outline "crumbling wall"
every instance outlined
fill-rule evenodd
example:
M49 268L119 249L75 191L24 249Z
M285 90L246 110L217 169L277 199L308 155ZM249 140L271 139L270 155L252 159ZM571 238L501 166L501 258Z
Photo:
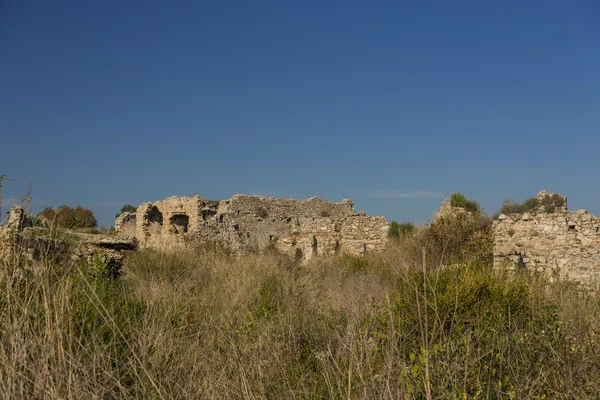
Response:
M95 258L99 257L103 263L109 263L115 268L114 273L120 268L123 260L122 250L135 250L138 244L135 237L120 237L112 235L88 234L65 230L55 231L41 227L33 227L31 218L21 206L13 206L9 213L7 224L0 228L0 262L21 262L21 258L25 257L28 265L45 265L43 261L52 260L58 262L66 262L69 258L73 261L78 262L85 260L93 263Z
M199 196L191 197L171 197L164 200L143 204L137 209L134 235L139 241L141 246L164 249L175 248L202 243L218 243L235 252L261 250L271 246L296 259L307 260L319 254L331 254L342 251L354 254L383 248L387 242L388 222L382 217L369 217L354 210L352 200L346 199L336 204L314 197L302 200L288 198L282 199L257 196L235 195L230 199L217 202L207 200ZM133 216L124 214L118 217L115 226L120 235L130 231L124 220Z
M115 223L115 230L119 232L121 235L128 236L135 236L136 232L136 213L130 212L124 212L116 218Z
M498 267L506 266L510 268L528 268L549 273L556 272L573 280L584 282L594 281L600 277L600 219L583 210L572 212L567 211L565 198L565 207L557 209L554 213L548 213L543 210L538 210L521 214L500 215L498 220L494 222L494 265ZM550 195L546 192L540 192L540 196Z

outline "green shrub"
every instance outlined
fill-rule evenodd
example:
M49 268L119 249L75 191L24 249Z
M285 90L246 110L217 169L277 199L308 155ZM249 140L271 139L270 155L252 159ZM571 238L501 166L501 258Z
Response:
M430 260L444 265L469 262L473 261L485 264L490 264L493 258L493 242L492 221L486 216L478 214L463 214L438 218L424 229L421 239L422 245L426 245Z
M486 265L477 265L433 272L425 275L415 269L400 283L392 296L392 306L383 308L369 327L376 342L372 346L380 350L381 367L373 373L384 371L391 355L385 350L398 345L401 350L395 355L408 371L403 377L405 387L411 398L426 398L428 383L432 393L444 393L446 398L550 398L549 393L577 392L590 394L596 389L574 388L556 367L577 364L579 344L559 355L553 352L564 347L570 340L564 322L558 314L558 307L554 299L539 290L546 282L531 274L512 276ZM533 381L542 375L545 383L538 386ZM456 370L449 370L448 360L454 360ZM598 369L586 369L594 375ZM490 394L481 396L486 389Z
M137 211L137 208L130 204L126 204L121 208L120 212L115 215L115 218L119 217L119 216L125 212L129 212L134 213Z
M388 237L391 239L399 239L400 237L404 237L410 234L414 231L415 227L411 222L405 222L400 224L394 221L393 220L388 231Z
M468 200L462 193L456 192L451 195L450 202L451 206L463 208L471 212L480 212L480 207L478 203L472 200Z
M499 212L493 217L497 218L501 214L509 215L516 213L522 214L523 213L534 213L539 211L542 206L544 207L544 212L549 213L554 213L557 208L565 207L565 201L563 197L556 193L545 197L540 200L536 197L532 197L527 199L521 203L516 202L510 199L506 199L503 203Z

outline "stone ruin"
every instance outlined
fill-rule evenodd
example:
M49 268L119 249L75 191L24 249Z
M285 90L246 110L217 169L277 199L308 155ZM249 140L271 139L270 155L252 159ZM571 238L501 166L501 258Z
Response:
M552 214L542 209L520 214L500 215L497 221L494 221L494 266L499 267L507 266L511 268L528 268L549 273L556 271L562 276L580 282L592 282L600 278L600 219L590 214L585 209L572 212L567 210L566 197L563 196L564 202L564 207L557 208ZM537 197L541 202L545 197L555 195L542 190Z
M47 227L34 227L31 218L21 206L13 206L9 212L6 224L0 227L0 262L10 262L17 257L25 256L29 266L35 265L37 261L42 261L40 257L69 258L75 262L87 261L92 262L96 259L108 264L114 265L117 270L121 266L123 259L122 250L134 250L138 247L136 238L120 237L112 235L89 234L65 230L59 234L54 230Z
M389 224L384 217L368 216L364 213L355 211L351 200L347 199L337 203L330 202L314 197L302 200L287 198L283 199L260 196L236 195L230 199L221 201L210 201L199 196L189 197L171 197L164 200L140 204L135 213L125 212L116 218L115 228L118 233L135 237L141 247L165 250L206 243L219 244L234 252L261 250L272 247L296 260L306 261L318 255L342 253L356 254L382 249L387 245Z

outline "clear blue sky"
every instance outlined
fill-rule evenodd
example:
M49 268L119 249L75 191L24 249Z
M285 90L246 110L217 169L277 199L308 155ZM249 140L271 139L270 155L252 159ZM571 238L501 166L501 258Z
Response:
M600 215L600 3L596 1L294 1L160 1L55 1L0 0L0 171L16 180L4 185L4 197L20 199L27 191L27 175L33 174L34 211L63 204L91 207L105 227L112 225L114 215L124 203L137 204L176 195L199 195L216 200L243 193L302 198L316 195L336 202L350 196L358 210L400 221L425 222L438 209L441 194L460 190L493 213L507 196L521 201L543 189L566 193L571 209L585 208Z

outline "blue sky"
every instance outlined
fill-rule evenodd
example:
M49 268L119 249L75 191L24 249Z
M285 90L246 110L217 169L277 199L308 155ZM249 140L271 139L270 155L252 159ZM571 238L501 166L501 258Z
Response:
M437 210L442 194L460 190L493 214L505 198L524 199L544 189L566 193L571 209L585 208L600 215L600 4L596 1L330 1L203 1L187 2L73 1L53 2L0 0L0 174L9 174L15 181L4 185L4 200L19 199L27 192L27 176L32 173L34 210L65 204L92 208L103 226L110 226L114 215L124 203L137 204L176 195L201 195L215 200L239 193L302 198L316 195L336 202L350 196L357 210L399 221L425 222Z

